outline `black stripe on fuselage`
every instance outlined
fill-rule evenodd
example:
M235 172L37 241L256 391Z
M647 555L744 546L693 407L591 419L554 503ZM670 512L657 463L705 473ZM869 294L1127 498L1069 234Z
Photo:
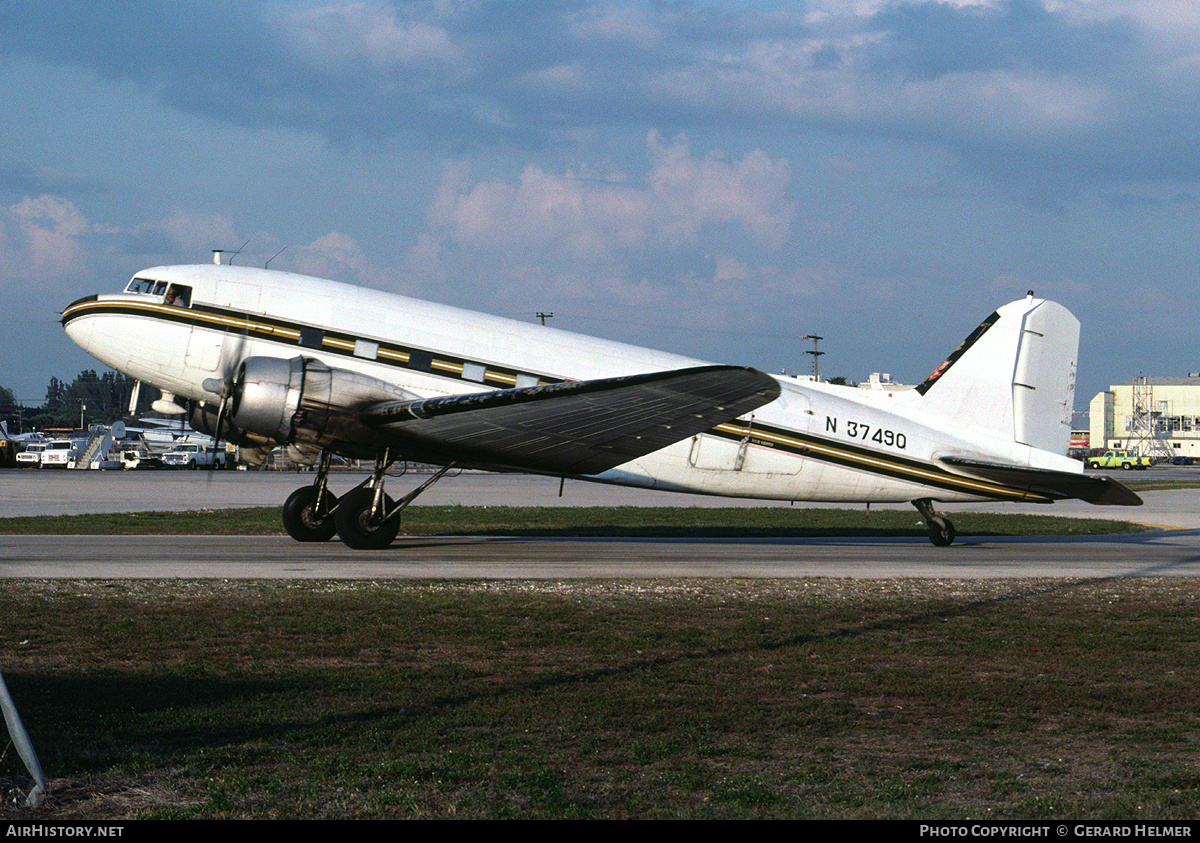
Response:
M120 314L171 322L296 347L299 354L307 349L434 375L495 388L512 388L520 383L529 386L561 382L561 378L450 356L434 350L402 345L259 314L251 314L200 303L187 307L172 306L153 300L143 303L128 299L99 301L93 296L75 301L63 311L62 325L82 316Z
M764 424L755 421L751 424L736 420L707 431L709 435L765 448L894 479L956 492L1005 500L1032 502L1051 502L1055 498L1025 489L953 473L934 464L886 452L840 442L829 438Z
M519 376L530 385L564 382L564 378L483 363L422 348L407 346L296 322L197 303L189 307L172 306L153 300L140 302L128 299L99 301L94 295L71 303L61 315L64 326L74 319L92 315L119 314L160 320L272 342L297 349L297 354L309 349L486 386L509 389L517 384ZM949 491L999 499L1049 502L1052 498L1022 489L952 473L936 465L788 429L755 423L751 425L735 420L711 429L709 435L763 447L848 468ZM354 353L361 342L375 347L375 357Z

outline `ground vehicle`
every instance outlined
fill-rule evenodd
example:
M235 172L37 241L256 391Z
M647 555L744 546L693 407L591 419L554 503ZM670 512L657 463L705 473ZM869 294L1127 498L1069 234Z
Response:
M57 439L47 442L41 458L41 467L66 468L73 464L80 452L82 445L81 441L65 439Z
M18 467L36 467L40 466L42 455L46 447L46 443L42 442L34 442L27 445L24 451L17 454L16 461Z
M157 455L153 455L146 448L136 450L128 449L121 452L121 460L125 469L157 469L163 467L163 460Z
M1119 467L1125 470L1137 469L1142 470L1148 468L1151 463L1151 458L1144 456L1139 456L1135 451L1117 450L1105 451L1102 455L1087 458L1086 466L1093 469L1106 468L1115 468Z
M227 454L222 450L218 449L214 455L211 448L195 444L178 444L162 456L162 464L168 468L186 468L194 470L200 467L222 469L227 467Z

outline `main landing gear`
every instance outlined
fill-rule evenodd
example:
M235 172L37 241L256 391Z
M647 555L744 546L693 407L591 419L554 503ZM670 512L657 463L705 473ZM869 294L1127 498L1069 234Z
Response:
M942 514L933 509L931 499L926 498L912 501L915 506L926 522L930 541L936 546L943 547L951 545L956 537L955 529L951 521Z
M339 503L338 498L327 490L327 478L331 455L326 450L320 454L316 481L311 485L298 489L289 496L283 506L282 519L287 533L299 542L324 542L332 538L337 531L333 515Z
M418 487L397 502L383 492L385 471L394 463L387 448L377 456L371 476L361 484L339 498L327 490L327 479L330 461L330 452L322 452L317 469L317 478L311 486L302 487L291 494L283 506L283 524L289 535L298 541L328 541L336 533L347 546L356 549L382 549L390 545L398 533L401 513L416 497L448 472L454 464L445 466Z

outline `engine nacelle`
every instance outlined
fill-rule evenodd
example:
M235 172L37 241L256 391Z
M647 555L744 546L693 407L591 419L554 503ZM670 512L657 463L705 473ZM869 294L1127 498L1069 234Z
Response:
M216 428L219 412L219 404L192 400L187 405L191 427L198 432L212 436L216 439L241 446L262 447L276 445L275 441L254 433L236 428L232 423L227 412L218 432Z
M419 397L379 379L348 370L332 368L315 359L302 357L291 358L251 357L242 362L235 377L229 412L230 422L238 429L280 444L290 444L302 451L316 452L330 447L348 455L370 457L384 443L374 430L359 421L359 409L382 401L415 400Z

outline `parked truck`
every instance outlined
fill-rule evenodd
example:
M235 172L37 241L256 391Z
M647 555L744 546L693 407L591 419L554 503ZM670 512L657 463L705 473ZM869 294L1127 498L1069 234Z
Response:
M215 454L211 448L196 444L186 444L178 444L162 456L162 464L168 468L185 468L194 470L201 467L217 469L223 469L228 467L226 451L218 449Z
M1139 456L1135 451L1119 450L1109 450L1100 455L1087 458L1086 465L1091 469L1112 468L1120 468L1124 470L1138 469L1143 470L1149 467L1152 460L1146 456Z

